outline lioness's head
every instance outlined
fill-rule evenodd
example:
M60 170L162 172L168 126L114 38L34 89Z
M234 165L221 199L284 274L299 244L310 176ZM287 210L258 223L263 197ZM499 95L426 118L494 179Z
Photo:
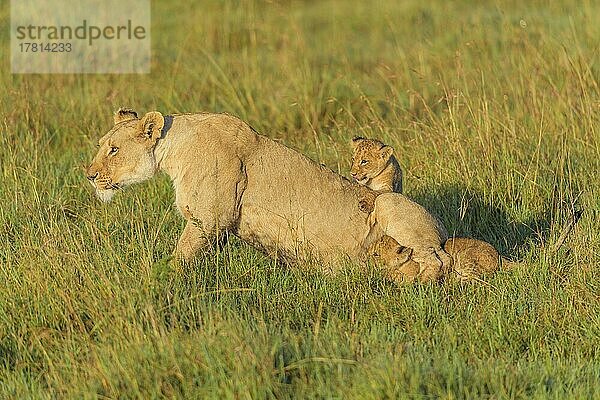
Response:
M111 200L116 190L131 184L140 182L150 178L154 175L157 169L156 159L153 151L160 136L164 123L164 118L161 113L155 111L148 113L140 119L135 111L128 109L119 109L114 116L114 127L98 141L99 150L86 172L87 179L92 183L98 196L102 201L107 202Z
M353 149L351 172L352 177L359 183L365 185L371 179L379 175L385 168L388 164L393 153L393 149L378 140L355 137L352 140Z

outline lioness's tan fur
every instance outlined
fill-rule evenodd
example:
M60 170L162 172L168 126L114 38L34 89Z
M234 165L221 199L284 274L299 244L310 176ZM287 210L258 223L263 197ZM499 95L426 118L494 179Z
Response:
M158 112L150 112L140 118L132 110L120 110L115 117L115 125L99 142L99 150L86 173L101 199L109 201L117 189L148 179L159 171L164 171L172 180L175 191L175 203L180 212L188 222L177 244L176 255L188 261L200 251L209 251L212 244L229 232L275 256L287 259L318 259L334 265L341 257L356 261L365 261L369 245L381 238L380 230L371 228L367 216L358 209L359 200L371 191L346 179L297 152L258 133L236 117L225 114L198 113L164 116Z

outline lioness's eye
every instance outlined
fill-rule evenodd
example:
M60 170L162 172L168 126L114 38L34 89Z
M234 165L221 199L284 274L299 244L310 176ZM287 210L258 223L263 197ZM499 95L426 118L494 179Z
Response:
M361 160L360 163L360 165L366 165L368 162L368 160Z
M109 155L113 155L117 153L119 149L118 147L113 147L115 146L111 147L109 151Z

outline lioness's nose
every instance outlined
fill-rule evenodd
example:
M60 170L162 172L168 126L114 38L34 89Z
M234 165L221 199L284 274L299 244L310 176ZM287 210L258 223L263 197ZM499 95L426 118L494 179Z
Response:
M87 175L87 179L93 182L98 175L98 172L94 172L96 173L90 174Z

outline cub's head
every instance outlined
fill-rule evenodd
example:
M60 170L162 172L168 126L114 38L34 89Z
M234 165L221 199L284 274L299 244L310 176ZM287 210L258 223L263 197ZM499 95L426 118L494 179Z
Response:
M388 164L393 153L393 148L377 140L367 139L360 137L354 137L352 141L353 150L351 172L352 176L359 184L366 185L369 180L379 175Z
M155 174L157 167L155 156L153 151L160 136L164 123L164 118L160 112L149 112L140 119L135 111L128 109L119 109L114 116L114 127L98 141L98 152L86 172L87 179L92 183L98 196L102 201L107 202L111 200L116 190L120 189L128 185L140 182L149 179Z
M369 251L375 262L381 264L394 268L399 267L411 260L412 253L412 249L401 246L393 239L388 236L384 236L370 247Z

